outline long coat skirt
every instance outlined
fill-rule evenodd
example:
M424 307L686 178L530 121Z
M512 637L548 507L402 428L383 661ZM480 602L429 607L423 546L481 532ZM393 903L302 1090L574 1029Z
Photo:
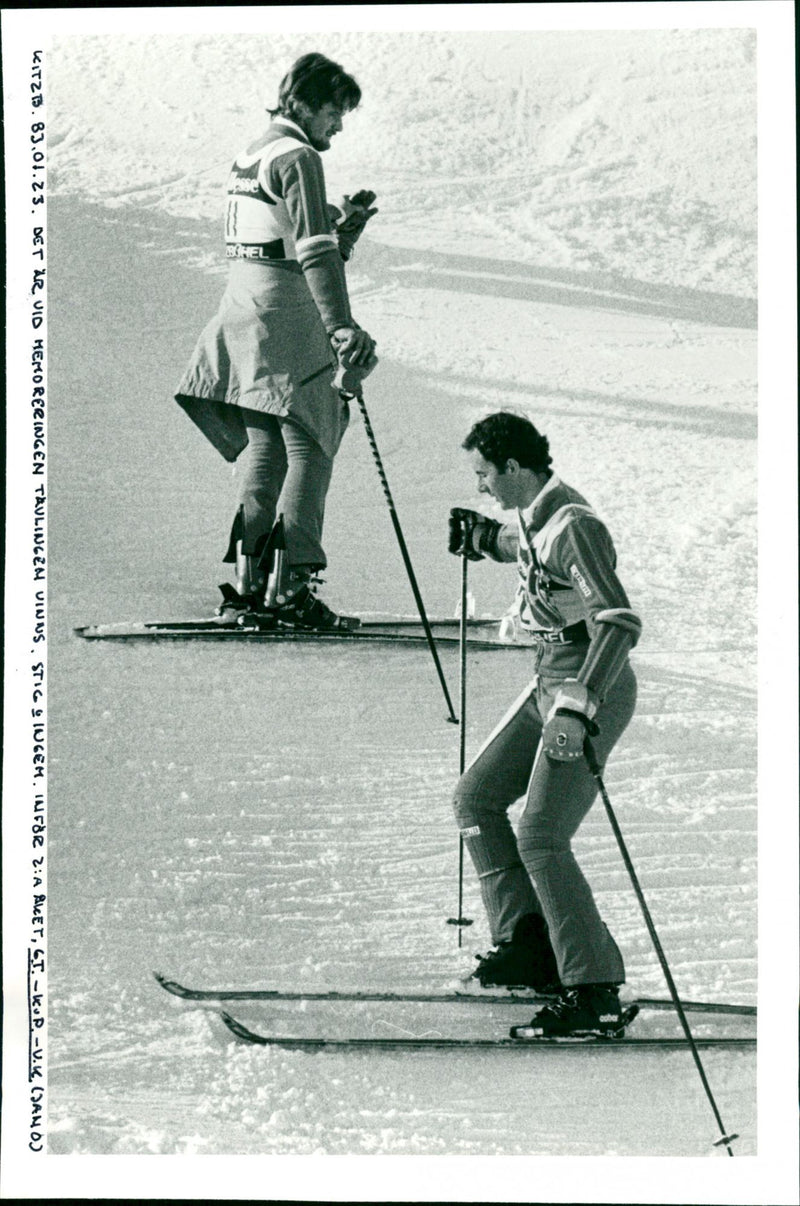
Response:
M248 443L242 408L290 419L305 429L331 458L335 455L349 420L349 408L331 384L336 361L326 332L299 264L232 263L228 284L216 315L202 331L190 362L174 394L177 402L226 459L234 462Z

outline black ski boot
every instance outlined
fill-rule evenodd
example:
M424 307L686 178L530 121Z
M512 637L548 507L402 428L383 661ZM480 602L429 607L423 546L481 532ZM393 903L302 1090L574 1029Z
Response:
M316 596L314 589L319 580L309 571L300 568L288 570L285 584L277 595L275 603L268 609L279 624L306 630L324 631L357 629L362 622L359 618L337 614Z
M540 914L526 914L516 923L511 940L501 943L485 956L476 956L480 963L471 978L478 980L482 987L501 986L511 988L531 988L543 994L556 992L561 988L556 960L549 938L546 922Z
M521 1039L556 1038L617 1038L623 1036L626 1027L638 1013L637 1005L625 1007L620 1003L618 986L609 984L588 984L563 988L557 999L549 1003L539 1010L528 1025L511 1027L510 1037Z
M223 596L223 600L214 613L225 622L251 620L253 616L264 612L264 596L270 564L271 544L277 527L276 523L272 533L263 535L256 543L256 551L250 555L243 552L244 536L244 507L240 505L234 520L226 553L223 562L236 564L236 588L227 583L220 584L219 588Z
M223 602L216 608L215 613L225 623L232 621L248 621L259 614L266 624L270 618L263 614L263 601L258 594L242 594L228 583L220 583L219 588L223 596ZM275 626L276 621L272 620L271 626Z

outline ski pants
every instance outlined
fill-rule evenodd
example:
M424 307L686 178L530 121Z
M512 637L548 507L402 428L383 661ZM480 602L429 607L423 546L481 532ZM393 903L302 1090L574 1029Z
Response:
M283 513L287 550L287 566L303 566L318 570L326 567L327 560L321 543L326 497L332 474L333 460L303 427L289 419L243 409L249 442L240 458L241 472L239 503L243 509L244 527L241 552L248 555L255 553L259 538L270 532L279 513Z
M626 974L618 947L600 916L590 888L572 852L571 841L595 799L598 787L584 759L567 764L548 759L539 746L544 721L554 702L554 695L563 680L538 676L520 695L459 780L454 799L455 816L478 877L494 944L511 939L516 922L525 914L540 913L546 920L562 983L566 986L589 983L623 983ZM592 741L601 768L632 717L636 699L636 679L627 663L595 716L600 731ZM508 809L523 796L526 800L515 835L508 817Z

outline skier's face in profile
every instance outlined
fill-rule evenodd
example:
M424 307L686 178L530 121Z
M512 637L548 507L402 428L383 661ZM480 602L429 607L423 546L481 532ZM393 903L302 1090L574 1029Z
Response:
M517 505L517 475L515 471L518 463L510 459L501 470L492 462L485 459L478 449L473 449L470 454L471 464L477 478L479 493L488 494L497 501L504 510L512 508Z
M344 111L331 102L327 102L320 109L315 111L309 109L304 117L303 126L311 144L316 150L321 151L329 149L332 137L343 129L343 121Z

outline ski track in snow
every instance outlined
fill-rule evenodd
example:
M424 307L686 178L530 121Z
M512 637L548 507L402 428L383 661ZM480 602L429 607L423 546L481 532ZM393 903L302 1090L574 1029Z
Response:
M308 40L277 36L263 69L263 46L232 37L59 39L51 56L51 136L50 699L51 1153L712 1155L713 1121L686 1052L536 1057L536 1107L530 1105L531 1060L505 1054L442 1055L308 1055L237 1047L212 1014L177 1010L150 976L154 968L199 986L447 987L489 943L474 878L467 872L464 911L476 920L456 949L457 838L450 804L459 747L427 651L346 649L84 644L70 636L73 623L202 614L213 607L236 481L168 397L222 289L220 194L233 153L251 137L279 76ZM639 711L608 767L607 784L680 990L686 997L753 1002L756 987L755 748L755 273L752 43L746 30L535 36L535 71L527 38L341 34L317 40L361 79L366 99L325 161L332 193L371 183L382 205L349 270L357 318L377 337L382 360L366 395L375 432L429 613L453 614L459 567L443 551L447 508L480 501L458 448L471 423L490 408L523 407L550 437L559 474L582 490L611 526L623 579L646 627L635 661L640 683ZM337 461L326 520L330 603L367 614L415 612L361 423L356 414ZM665 996L661 972L601 805L597 804L575 846L626 959L632 992ZM469 663L468 757L531 675L525 652L473 653ZM748 1052L709 1052L704 1059L722 1114L741 1135L736 1154L755 1152L755 1063ZM513 594L514 570L480 564L469 569L479 614L501 614ZM432 1012L377 1023L435 1029L447 1022ZM442 660L455 699L458 660L451 650Z

